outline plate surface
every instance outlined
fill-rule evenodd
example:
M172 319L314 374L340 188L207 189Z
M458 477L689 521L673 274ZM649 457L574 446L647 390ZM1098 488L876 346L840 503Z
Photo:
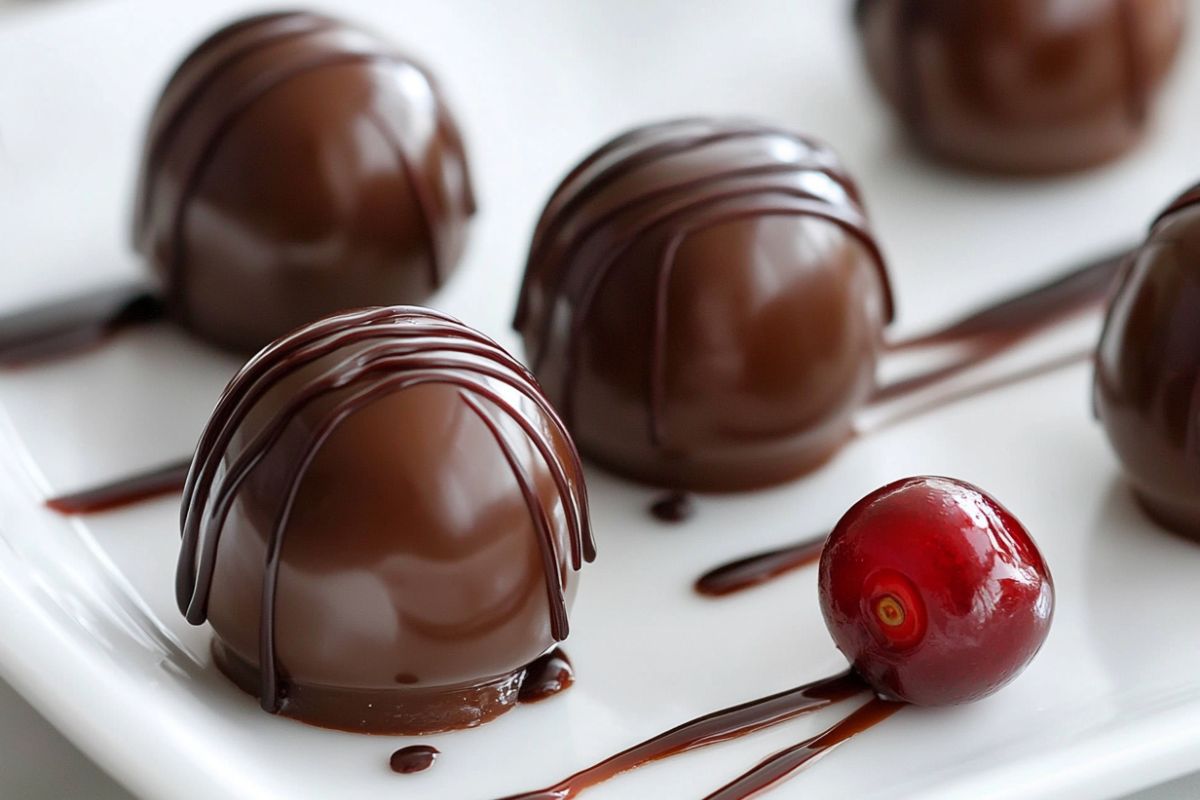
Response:
M0 376L0 673L79 746L138 794L179 798L383 796L469 800L538 787L688 717L831 673L843 664L820 623L811 569L731 600L707 601L690 593L691 578L721 559L821 530L864 492L907 473L953 474L988 488L1027 522L1054 570L1060 603L1045 650L1018 681L988 701L950 710L907 710L796 778L772 796L883 798L1108 798L1200 768L1200 636L1193 608L1200 547L1154 530L1135 510L1088 405L1090 371L1081 365L890 427L853 445L826 469L798 483L753 495L700 499L698 517L679 528L656 524L643 511L655 492L590 471L600 558L583 576L568 649L579 670L577 687L550 702L517 710L481 729L420 739L444 751L436 768L417 776L394 776L386 758L407 740L327 732L264 714L211 668L206 628L189 628L175 611L171 588L178 536L175 498L84 520L66 520L43 509L41 498L188 453L218 393L237 364L163 327L132 332L93 353ZM638 121L695 113L750 113L833 141L858 176L892 265L903 329L934 323L998 292L1137 238L1155 210L1200 173L1193 122L1200 117L1200 49L1189 45L1145 148L1113 167L1068 179L1026 182L985 179L941 170L917 159L896 139L859 69L843 2L670 0L381 2L346 1L338 13L372 24L423 57L441 76L466 130L483 206L464 268L434 303L515 346L507 326L525 248L540 205L561 173L600 140ZM201 4L110 0L17 7L0 15L0 311L138 272L126 245L127 217L142 126L168 69L211 27L252 7L229 0ZM823 714L631 773L587 795L602 798L702 796L761 758L826 726L834 715ZM1065 345L1061 338L1036 344L1025 356L1040 359ZM1094 337L1095 321L1075 334Z

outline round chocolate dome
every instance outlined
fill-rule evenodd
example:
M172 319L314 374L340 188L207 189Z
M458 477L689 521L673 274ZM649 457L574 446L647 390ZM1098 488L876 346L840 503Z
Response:
M431 74L378 37L323 15L281 12L249 18L227 26L199 45L174 73L160 97L147 133L134 218L134 244L161 283L170 314L202 338L238 352L253 352L296 327L344 309L373 305L420 302L439 287L457 265L474 205L462 140Z
M678 488L721 491L753 488L789 479L820 465L850 436L852 413L871 392L883 328L893 314L885 269L854 184L833 152L823 144L781 129L738 120L692 119L647 126L619 136L590 155L563 180L547 204L534 235L515 322L535 374L562 414L584 456L631 478Z
M1147 239L1129 259L1109 311L1097 353L1094 395L1096 412L1139 500L1153 517L1170 528L1200 540L1200 186L1179 197L1155 222Z
M1176 58L1185 15L1182 0L988 0L982 3L959 0L857 0L857 16L862 48L870 74L916 145L942 159L990 171L1021 173L1052 173L1086 168L1119 156L1142 138L1159 89Z
M261 697L264 708L327 727L385 733L424 733L476 725L501 713L515 702L525 667L568 635L567 615L581 564L594 558L582 471L572 442L531 376L494 342L449 317L412 306L363 310L321 320L272 344L249 362L226 388L200 441L184 495L177 600L190 623L211 622L217 665L242 688Z

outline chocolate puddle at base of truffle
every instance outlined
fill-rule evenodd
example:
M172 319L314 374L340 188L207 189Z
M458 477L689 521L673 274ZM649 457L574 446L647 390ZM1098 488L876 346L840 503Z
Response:
M936 384L1008 350L1037 333L1102 305L1128 252L1124 251L1093 260L1055 279L992 304L932 332L898 340L887 345L887 351L904 352L953 344L965 345L962 356L948 364L881 388L871 402L887 400ZM182 489L187 470L186 462L180 462L47 500L47 507L66 514L87 514L114 509ZM79 330L113 330L140 321L135 318L111 328L112 304L97 303L93 305L72 301L62 306L73 305ZM24 315L0 319L0 365L6 363L3 358L3 333L8 322ZM77 315L89 307L98 312L89 321ZM30 353L39 352L35 343L26 342L20 346ZM53 305L35 311L53 317ZM683 511L687 501L677 505ZM669 514L674 508L663 508Z
M504 800L563 800L576 796L584 790L632 769L685 752L753 733L869 691L867 684L851 670L800 686L793 689L701 716L625 750L573 775L546 789L508 796Z
M742 557L719 565L703 573L694 583L696 593L711 597L721 597L737 593L773 580L791 572L814 564L819 561L827 533L821 533L790 544ZM1053 372L1071 365L1084 362L1092 358L1093 350L1088 350L1068 353L1024 369L932 398L929 402L892 417L872 430L876 431L969 397L988 392Z
M145 283L134 282L116 285L87 294L49 303L0 317L0 367L26 366L72 354L92 348L124 329L160 320L166 315L162 299Z
M561 648L556 648L535 660L526 667L518 694L518 703L526 704L539 702L554 696L570 687L574 682L574 667L568 656Z

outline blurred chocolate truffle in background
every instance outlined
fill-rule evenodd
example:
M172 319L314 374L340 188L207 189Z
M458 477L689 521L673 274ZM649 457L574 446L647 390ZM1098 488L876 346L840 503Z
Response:
M1119 156L1140 139L1150 119L1158 90L1175 60L1185 16L1183 0L858 0L855 12L868 71L917 146L945 160L980 169L1008 173L1052 173L1088 168Z
M250 361L227 387L199 443L184 495L177 600L190 623L212 623L216 664L240 686L261 698L264 708L318 725L364 732L414 734L474 726L501 714L516 702L525 668L566 636L578 568L594 557L582 469L570 438L528 371L491 340L443 314L412 307L366 309L324 319L275 342Z
M851 414L874 389L875 363L893 308L886 272L855 187L835 154L821 143L781 129L737 120L691 119L646 126L617 137L586 158L554 191L535 230L515 322L533 369L586 456L624 476L675 488L718 491L750 489L790 479L822 464L851 434Z
M1178 198L1155 222L1145 243L1131 256L1108 314L1096 357L1095 410L1140 502L1155 520L1178 532L1200 540L1200 185Z
M253 17L225 26L197 47L172 75L153 114L145 142L134 221L134 243L161 282L169 313L202 338L238 352L252 352L300 325L346 308L422 301L444 282L459 261L474 204L461 136L430 73L378 37L325 16L307 13L279 13Z

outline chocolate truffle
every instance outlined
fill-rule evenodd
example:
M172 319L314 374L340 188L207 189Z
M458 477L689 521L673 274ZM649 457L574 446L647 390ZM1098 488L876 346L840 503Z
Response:
M857 0L857 19L866 64L879 89L917 146L945 160L990 171L1039 174L1083 169L1117 157L1138 141L1146 126L1158 90L1176 57L1184 18L1184 3L1179 0Z
M241 687L259 696L265 709L322 726L367 732L413 734L475 726L504 712L516 701L525 667L568 635L567 611L575 593L577 569L594 558L581 465L567 432L529 373L494 342L449 317L419 307L371 308L328 318L290 334L259 353L231 380L200 440L184 493L177 601L190 623L212 623L216 665Z
M1200 185L1178 198L1155 222L1145 243L1131 255L1107 316L1097 355L1094 394L1096 412L1139 500L1154 519L1172 529L1200 540Z
M691 119L646 126L615 138L586 158L557 187L536 226L515 322L534 370L586 456L633 479L685 489L721 491L748 489L787 480L820 465L850 436L852 411L871 393L883 328L893 315L887 276L855 186L832 151L823 144L781 129L739 120Z
M462 140L435 82L427 71L377 37L326 16L306 13L279 13L248 18L219 30L196 48L171 77L152 116L144 150L134 220L134 244L161 283L170 314L201 337L233 351L252 352L294 328L340 310L371 305L420 302L441 285L459 261L474 206Z

